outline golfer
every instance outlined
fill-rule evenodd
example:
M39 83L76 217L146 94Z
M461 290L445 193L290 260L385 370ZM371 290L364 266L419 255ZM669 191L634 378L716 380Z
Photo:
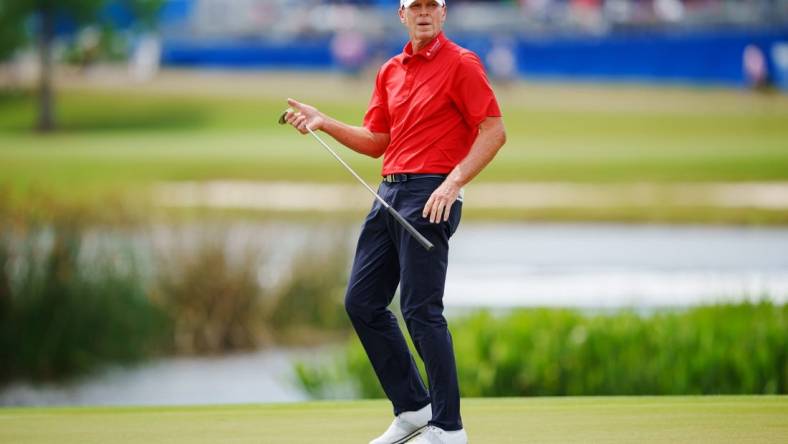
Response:
M376 201L364 222L358 243L345 300L346 310L385 392L392 403L395 417L390 427L370 444L415 443L467 443L460 414L460 396L452 341L443 312L443 294L448 262L449 239L458 227L462 204L461 190L490 162L506 139L500 110L478 56L450 41L441 31L447 14L445 0L400 0L399 17L408 32L410 40L401 53L387 61L380 69L362 127L351 126L333 119L311 106L289 99L291 110L284 118L304 135L308 129L324 131L354 151L377 158L383 155L382 182L377 192L435 246L431 251L426 250ZM395 317L388 308L399 284L402 314L414 344L426 367L429 391L425 387Z

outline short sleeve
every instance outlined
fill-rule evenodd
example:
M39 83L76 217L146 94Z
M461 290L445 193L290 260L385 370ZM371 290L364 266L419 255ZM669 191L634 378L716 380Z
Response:
M468 126L475 129L488 117L501 117L501 112L497 100L487 78L481 61L477 55L471 52L465 52L460 56L460 61L452 82L451 97L455 105L459 110Z
M362 125L372 132L377 133L390 133L390 123L388 111L387 94L383 80L384 70L382 67L376 78L375 87L366 113Z

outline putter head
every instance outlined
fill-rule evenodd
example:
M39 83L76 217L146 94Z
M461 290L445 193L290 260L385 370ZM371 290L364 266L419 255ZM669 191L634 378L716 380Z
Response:
M292 112L293 111L292 108L287 108L280 116L278 122L281 125L287 124L285 118L288 112Z

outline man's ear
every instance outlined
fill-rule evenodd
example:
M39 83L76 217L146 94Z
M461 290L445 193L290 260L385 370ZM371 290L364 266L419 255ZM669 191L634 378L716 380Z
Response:
M402 24L405 24L405 8L401 7L400 7L398 11L398 13L400 20Z
M443 6L443 11L441 19L441 23L444 24L446 19L447 9L447 7L445 6Z

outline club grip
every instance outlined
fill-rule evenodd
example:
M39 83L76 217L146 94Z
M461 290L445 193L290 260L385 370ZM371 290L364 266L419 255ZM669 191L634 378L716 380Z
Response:
M424 247L427 251L431 251L433 249L434 245L420 233L391 206L388 206L387 209L390 214Z

